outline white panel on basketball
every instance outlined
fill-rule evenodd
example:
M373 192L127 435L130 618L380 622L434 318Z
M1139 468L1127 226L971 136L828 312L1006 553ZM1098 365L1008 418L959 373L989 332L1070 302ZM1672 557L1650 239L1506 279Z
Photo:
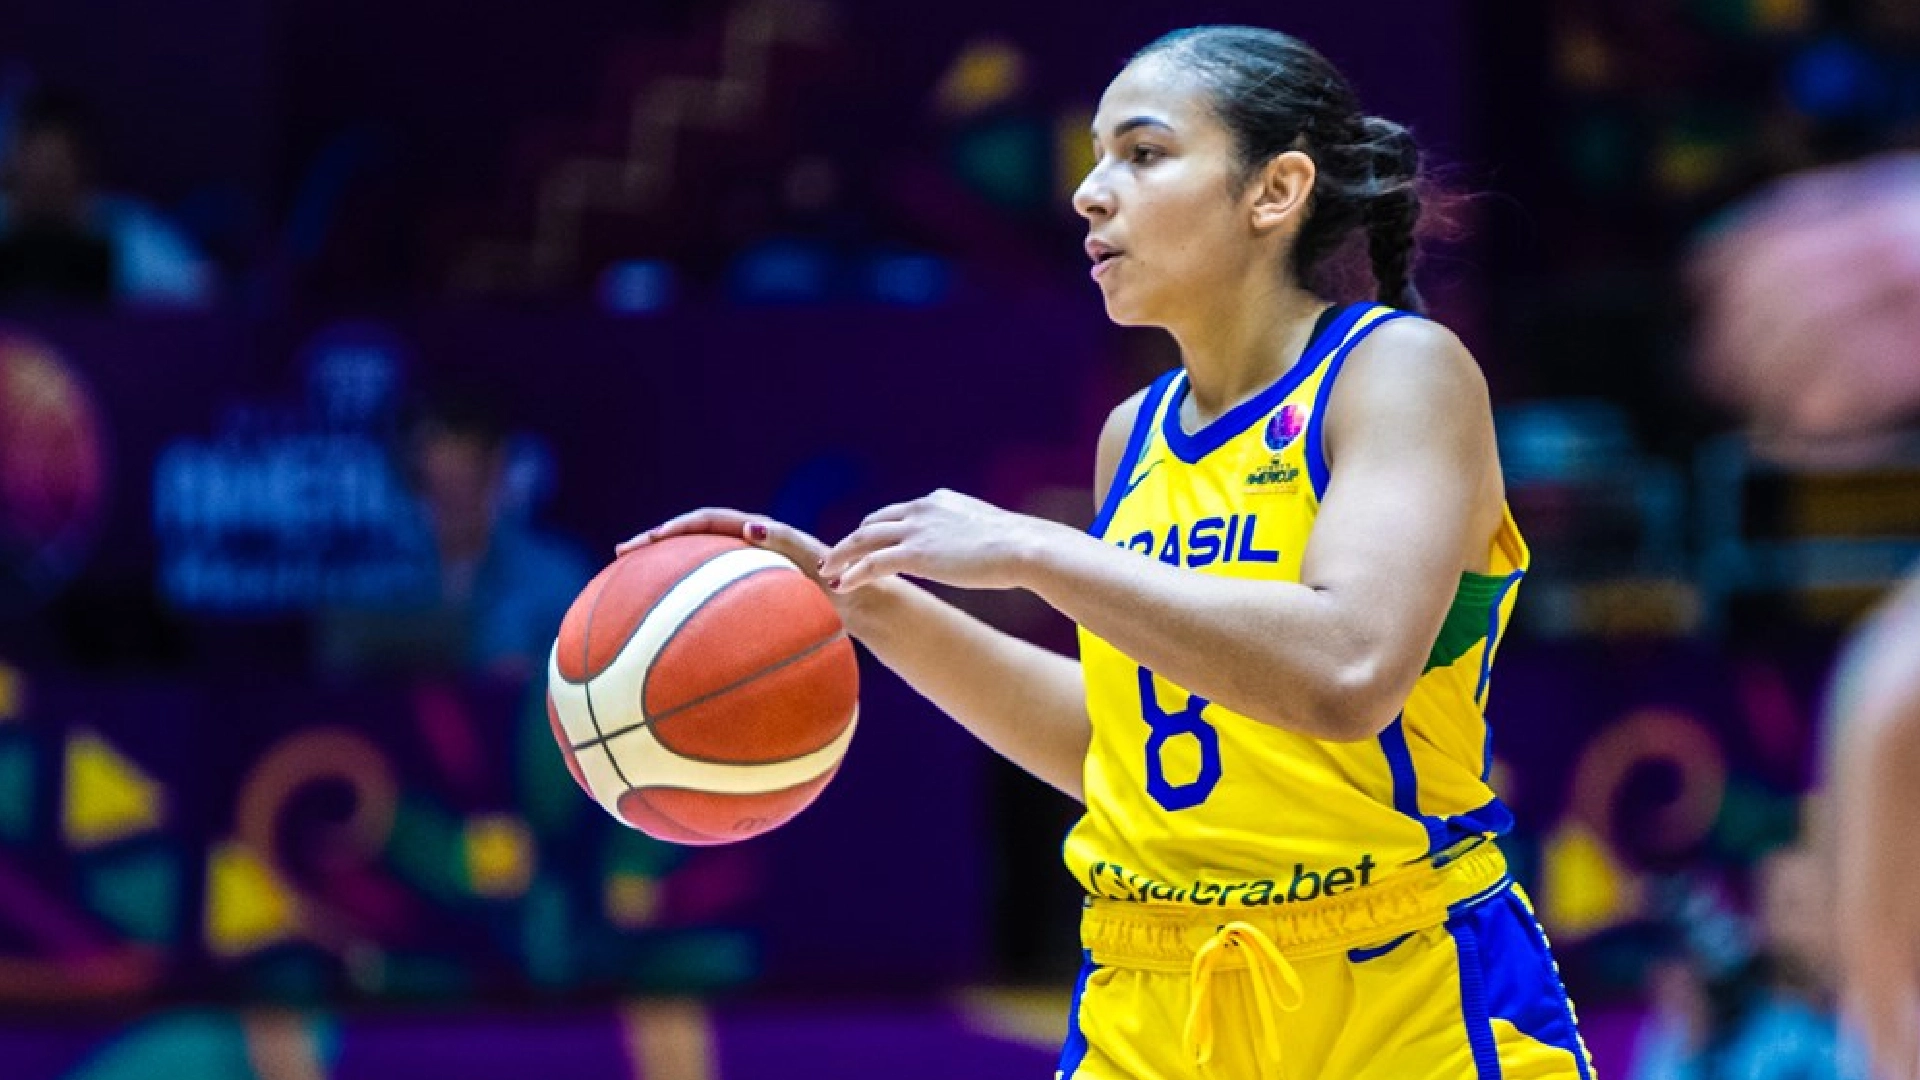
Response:
M729 794L759 794L783 790L816 779L843 758L857 724L857 706L842 731L831 743L817 750L783 762L744 765L698 761L681 756L660 744L650 728L636 728L616 736L608 744L629 782L636 787L662 786ZM598 747L581 755L598 752Z
M610 812L615 813L616 800L628 790L628 784L624 783L611 761L606 750L599 746L575 753L575 758L580 767L595 801Z
M548 690L554 704L554 709L569 746L577 746L598 736L588 709L584 684L573 683L563 678L558 665L558 641L549 656ZM584 758L586 754L582 753L578 757Z

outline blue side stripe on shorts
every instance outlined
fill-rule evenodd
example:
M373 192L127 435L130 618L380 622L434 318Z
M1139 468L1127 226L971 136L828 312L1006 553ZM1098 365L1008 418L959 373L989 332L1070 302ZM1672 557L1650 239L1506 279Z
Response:
M1099 968L1092 960L1090 950L1083 954L1083 963L1074 987L1069 1010L1069 1029L1058 1066L1058 1074L1061 1080L1071 1080L1087 1055L1089 1046L1080 1021L1083 996L1091 974Z
M1592 1080L1590 1064L1578 1034L1570 1002L1561 982L1543 931L1520 899L1511 894L1476 918L1478 933L1487 951L1498 960L1487 976L1488 1014L1508 1020L1521 1032L1541 1043L1567 1050L1576 1060L1581 1080Z
M1523 901L1503 881L1500 893L1455 906L1448 924L1461 955L1463 1011L1467 1011L1469 967L1480 1001L1481 1019L1477 1024L1469 1014L1469 1035L1483 1025L1491 1041L1491 1020L1505 1020L1521 1033L1539 1043L1568 1051L1574 1057L1581 1080L1592 1080L1591 1065L1577 1031L1571 1005L1555 967L1544 934Z
M1479 942L1470 913L1449 920L1447 928L1455 940L1458 955L1462 1014L1474 1062L1476 1080L1499 1080L1502 1076L1495 1037L1492 1029Z

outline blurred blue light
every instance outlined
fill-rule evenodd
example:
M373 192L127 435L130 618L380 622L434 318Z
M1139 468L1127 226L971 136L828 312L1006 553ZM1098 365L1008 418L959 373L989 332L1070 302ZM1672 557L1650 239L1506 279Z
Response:
M828 298L833 274L833 261L830 254L818 245L796 241L778 240L765 243L743 253L734 263L730 276L730 295L737 301L745 303L772 303L817 302Z
M952 266L945 260L933 255L878 255L868 265L866 277L867 292L872 298L885 303L907 306L926 306L938 303L949 294L952 282Z
M1795 106L1811 117L1828 120L1843 118L1860 112L1876 89L1877 73L1869 58L1852 43L1836 39L1816 43L1792 60L1787 80L1789 93Z
M675 294L675 274L670 264L656 260L629 260L611 265L602 273L599 291L602 305L607 311L623 314L637 314L660 311L671 305Z

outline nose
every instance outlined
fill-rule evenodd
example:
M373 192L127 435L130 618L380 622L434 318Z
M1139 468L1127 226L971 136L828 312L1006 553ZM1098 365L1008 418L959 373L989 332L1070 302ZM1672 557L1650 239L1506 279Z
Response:
M1110 217L1113 211L1112 194L1109 187L1104 181L1100 165L1096 164L1077 187L1072 198L1073 209L1083 218L1092 221Z

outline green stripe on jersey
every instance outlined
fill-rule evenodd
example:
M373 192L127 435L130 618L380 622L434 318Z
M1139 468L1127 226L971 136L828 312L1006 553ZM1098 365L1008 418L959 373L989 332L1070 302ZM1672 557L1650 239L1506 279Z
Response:
M1452 664L1486 638L1493 605L1500 597L1506 578L1470 572L1463 572L1456 593L1439 634L1431 650L1423 673Z

